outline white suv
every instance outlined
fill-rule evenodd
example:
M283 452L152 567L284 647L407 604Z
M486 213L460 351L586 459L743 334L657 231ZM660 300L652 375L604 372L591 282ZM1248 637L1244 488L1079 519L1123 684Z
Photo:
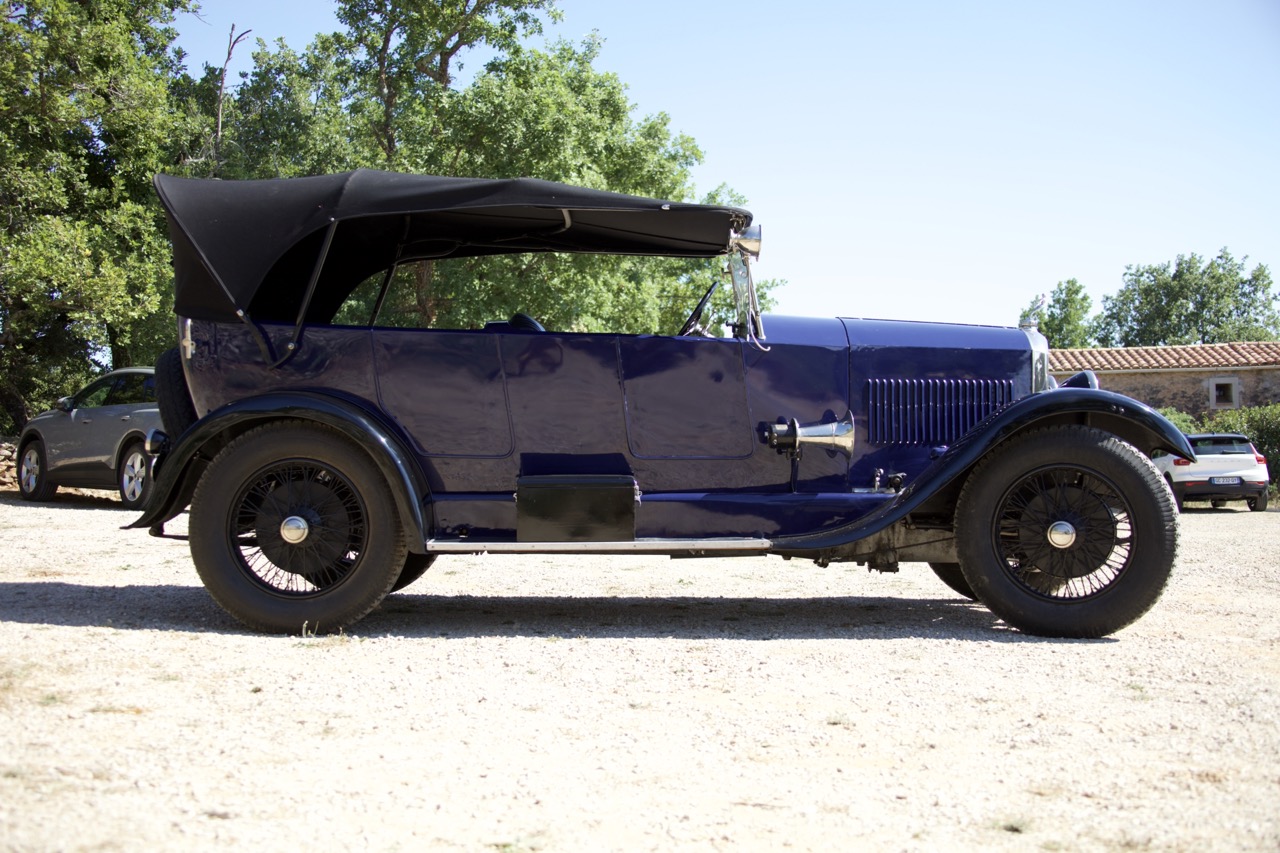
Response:
M1227 501L1245 500L1251 511L1263 511L1267 508L1269 475L1266 460L1245 435L1227 433L1189 434L1188 439L1197 456L1197 461L1193 463L1169 454L1155 454L1153 460L1170 485L1180 511L1184 501L1210 501L1215 508Z

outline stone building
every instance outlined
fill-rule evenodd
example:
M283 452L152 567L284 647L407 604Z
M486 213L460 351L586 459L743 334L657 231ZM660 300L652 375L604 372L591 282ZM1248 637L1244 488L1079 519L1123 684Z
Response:
M1198 417L1211 411L1280 403L1280 342L1243 342L1234 343L1173 346L1053 350L1050 355L1050 372L1060 381L1082 370L1093 370L1102 388L1124 394L1156 408L1172 407Z

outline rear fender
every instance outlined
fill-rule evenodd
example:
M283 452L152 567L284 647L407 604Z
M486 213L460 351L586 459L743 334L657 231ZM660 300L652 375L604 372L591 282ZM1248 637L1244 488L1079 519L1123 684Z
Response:
M275 392L230 403L202 418L183 433L177 445L157 459L151 500L143 515L126 527L130 528L151 527L173 518L189 504L198 482L209 462L232 440L252 428L276 421L289 420L321 424L335 429L369 454L387 481L403 523L409 532L409 550L421 554L431 526L424 507L430 493L425 475L401 435L378 414L351 400L317 392Z
M846 525L818 533L775 538L773 551L790 556L847 558L849 544L877 534L925 507L932 499L957 493L966 476L988 453L997 452L1006 441L1030 429L1061 424L1077 424L1091 426L1113 434L1150 456L1159 449L1193 461L1196 457L1186 437L1173 424L1149 406L1114 392L1085 387L1064 387L1024 397L989 417L951 446L909 486L877 510ZM954 507L952 499L927 508L949 516Z

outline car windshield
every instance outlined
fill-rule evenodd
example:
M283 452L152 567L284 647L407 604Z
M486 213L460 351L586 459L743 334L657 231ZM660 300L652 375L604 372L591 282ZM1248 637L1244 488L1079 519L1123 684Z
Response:
M1241 437L1225 436L1212 436L1193 439L1191 443L1197 455L1212 454L1252 454L1254 451L1249 441Z

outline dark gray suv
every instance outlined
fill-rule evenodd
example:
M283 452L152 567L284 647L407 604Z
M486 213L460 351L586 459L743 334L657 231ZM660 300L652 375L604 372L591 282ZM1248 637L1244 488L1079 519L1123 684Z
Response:
M35 501L49 500L60 486L87 488L117 488L126 508L139 508L146 502L151 490L150 461L143 444L146 433L162 425L156 401L154 368L135 367L112 371L72 396L60 398L55 409L36 416L26 424L19 440L17 460L19 491L23 498Z

